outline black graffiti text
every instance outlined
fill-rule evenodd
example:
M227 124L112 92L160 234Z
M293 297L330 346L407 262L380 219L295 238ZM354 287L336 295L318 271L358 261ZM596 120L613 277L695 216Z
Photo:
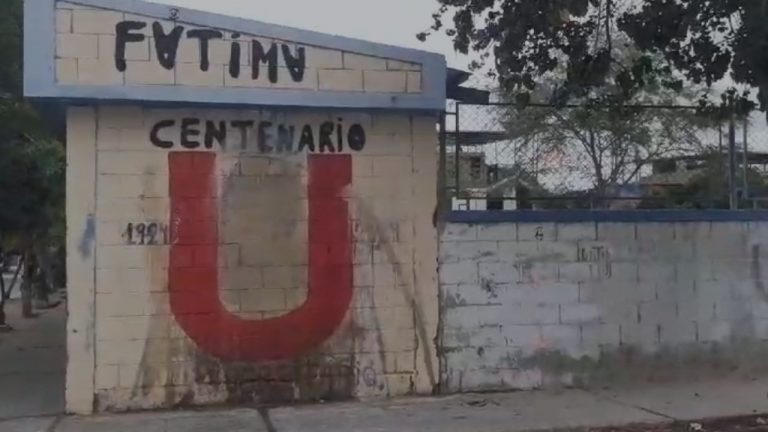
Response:
M578 262L597 263L603 262L610 261L611 257L610 252L606 247L602 246L591 246L589 247L579 247L577 253Z
M263 154L306 153L341 153L347 150L358 152L362 151L366 144L366 132L360 124L347 125L342 118L332 121L327 121L317 125L295 125L264 120L260 121L246 120L207 120L193 117L176 120L171 119L158 121L150 130L150 141L154 146L165 149L179 148L190 149L213 149L214 147L226 150L228 145L233 146L232 150L255 150Z
M600 245L592 245L582 246L580 245L577 250L577 261L581 263L588 263L591 277L598 279L608 279L612 277L612 259L610 251L607 247Z
M123 238L128 245L165 245L169 244L169 230L167 224L151 222L142 222L138 223L128 223L122 234Z
M303 82L306 68L306 48L275 42L265 46L258 40L241 40L241 33L229 33L230 46L228 72L232 78L239 78L241 74L241 61L244 47L250 47L252 61L250 75L253 80L258 80L264 73L265 68L268 80L272 83L278 83L280 70L287 70L290 77L294 82ZM180 43L196 43L199 51L199 69L207 72L210 68L210 55L211 41L224 39L227 35L221 31L210 29L190 29L185 31L185 26L176 25L167 33L159 20L151 24L151 31L157 60L163 68L171 70L175 67ZM143 32L147 25L144 21L123 21L116 24L115 53L115 65L118 71L123 72L127 69L126 50L128 44L144 42L147 37Z

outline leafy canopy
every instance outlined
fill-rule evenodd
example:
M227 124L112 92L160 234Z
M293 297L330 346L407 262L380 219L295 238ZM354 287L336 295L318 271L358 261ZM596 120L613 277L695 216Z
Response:
M506 89L524 100L542 79L558 78L558 86L549 103L562 103L575 99L587 99L610 103L620 103L631 98L650 83L657 83L675 91L683 90L684 82L709 86L729 76L734 83L758 89L758 99L763 110L768 109L768 21L768 0L437 0L440 5L430 31L417 36L423 40L432 32L445 29L444 18L450 18L451 24L445 31L453 40L456 50L463 53L478 52L481 57L470 66L479 68L492 58L494 62L492 72ZM627 60L620 54L629 47L641 54ZM565 72L555 73L559 67Z
M703 119L690 110L647 109L626 107L603 108L589 107L568 108L546 107L528 107L524 109L509 107L505 126L511 138L515 139L516 159L526 166L537 170L536 175L547 177L554 192L589 189L597 196L604 196L613 193L609 188L620 187L632 183L645 172L645 168L662 156L690 154L702 151L706 147L699 137Z
M0 65L0 241L7 243L10 238L31 237L46 238L63 226L65 157L63 145L53 138L49 127L32 107L24 101L22 92L23 0L6 0L0 10L0 58L4 58Z
M0 96L6 97L10 96L17 97L21 97L22 91L22 80L23 68L22 64L23 40L23 2L20 0L4 0L3 6L0 10L0 54L3 60L0 64Z

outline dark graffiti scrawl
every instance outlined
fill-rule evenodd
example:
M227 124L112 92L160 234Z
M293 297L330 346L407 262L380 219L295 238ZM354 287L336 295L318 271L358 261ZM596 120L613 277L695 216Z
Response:
M216 147L226 151L228 143L235 150L253 150L263 154L282 153L342 153L346 151L361 152L365 147L367 138L365 129L359 124L346 124L343 118L339 118L335 121L326 121L316 125L308 124L302 125L286 124L269 121L239 120L213 120L191 117L178 120L163 120L156 122L150 131L149 141L156 147L167 149L178 147L185 149L196 149L200 148L211 149Z
M281 80L280 72L286 70L292 82L303 82L306 68L306 57L305 48L301 47L294 48L290 45L274 42L265 46L257 39L247 40L238 32L226 34L220 31L211 29L192 29L185 31L185 27L176 24L167 34L160 22L156 21L151 25L154 43L155 57L162 67L169 70L174 69L180 43L197 43L199 51L199 66L201 71L208 71L210 67L210 41L220 40L226 37L230 40L230 58L228 72L231 77L239 78L241 74L241 65L244 47L250 47L252 60L250 73L252 80L257 80L264 75L264 65L266 69L266 75L270 83L277 83ZM135 21L122 21L116 25L115 64L118 71L123 72L127 69L126 48L130 43L139 43L145 41L146 37L142 32L147 26L147 22Z

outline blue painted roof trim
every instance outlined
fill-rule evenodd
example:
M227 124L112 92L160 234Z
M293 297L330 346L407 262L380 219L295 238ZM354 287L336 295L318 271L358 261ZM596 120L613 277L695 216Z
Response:
M25 0L24 90L27 97L45 99L83 99L89 101L136 101L165 102L185 104L260 106L297 106L335 108L413 110L443 111L445 107L447 69L445 57L435 53L387 45L216 14L135 0L69 0L70 3L99 8L110 9L168 21L170 9L178 9L179 22L200 26L219 28L307 45L422 64L422 94L342 92L246 88L202 88L166 85L140 86L91 86L57 85L55 75L55 14L56 0Z
M607 211L571 210L543 211L453 211L448 213L446 221L454 223L483 224L506 223L546 223L550 222L563 223L604 222L630 223L643 222L735 222L768 221L768 210L750 210L740 211L718 210L653 210Z

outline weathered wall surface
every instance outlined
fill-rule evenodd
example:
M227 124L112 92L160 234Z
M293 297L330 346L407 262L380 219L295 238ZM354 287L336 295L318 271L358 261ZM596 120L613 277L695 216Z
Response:
M166 110L108 106L97 108L71 108L68 113L68 266L70 277L69 359L67 397L70 411L87 412L95 395L96 410L118 410L238 401L306 401L431 392L438 375L433 338L437 331L437 234L431 218L436 206L436 117L422 116L303 111Z
M259 36L186 24L182 15L177 21L161 20L110 10L99 9L58 1L56 15L56 79L58 84L99 86L146 85L178 85L215 88L264 88L317 91L418 94L422 92L422 65L318 47L299 45L294 42L268 39Z
M444 315L441 340L442 384L447 391L536 388L557 385L598 385L696 378L703 375L765 372L766 344L768 337L768 295L764 279L768 226L765 222L637 223L591 223L563 224L547 223L449 224L441 239L440 282Z

